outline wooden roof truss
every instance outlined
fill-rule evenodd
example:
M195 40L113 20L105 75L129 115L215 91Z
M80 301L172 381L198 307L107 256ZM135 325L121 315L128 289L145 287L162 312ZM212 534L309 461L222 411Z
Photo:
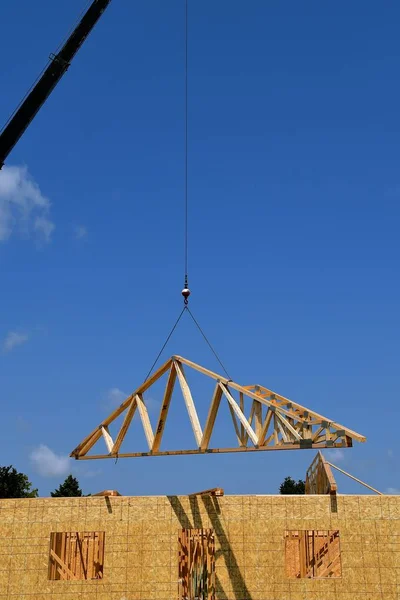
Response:
M336 448L351 447L354 440L364 443L365 437L262 386L242 386L228 379L179 356L173 356L146 381L138 388L73 450L71 457L81 460L106 458L237 452L322 448ZM195 448L184 450L160 450L173 392L175 386L180 386L195 439ZM194 399L185 374L185 366L193 369L214 380L215 385L204 427L201 426ZM223 401L227 404L238 443L238 447L226 448L210 448L210 441L218 411ZM159 378L168 373L164 395L156 427L152 429L144 395ZM148 452L120 452L122 444L136 412L139 416L148 445ZM122 424L114 440L110 434L108 426L123 414L124 416ZM107 453L95 454L88 454L98 442L102 437ZM246 417L245 400L247 406L250 401L250 412Z

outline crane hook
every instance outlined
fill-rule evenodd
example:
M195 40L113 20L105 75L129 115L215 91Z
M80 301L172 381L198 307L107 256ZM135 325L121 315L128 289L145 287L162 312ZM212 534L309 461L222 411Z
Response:
M186 307L188 304L188 299L191 293L191 292L188 285L188 276L189 275L185 274L185 278L184 287L181 293L184 298L184 303Z
M181 293L184 298L184 304L187 305L188 305L188 299L191 293L190 289L188 287L186 283L185 286Z

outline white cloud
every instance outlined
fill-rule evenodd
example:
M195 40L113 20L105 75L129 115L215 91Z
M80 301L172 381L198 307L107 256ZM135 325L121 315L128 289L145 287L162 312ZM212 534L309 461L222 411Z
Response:
M389 487L388 489L387 487L386 493L390 495L400 495L400 489L398 488Z
M30 453L30 459L34 467L38 474L44 477L50 477L66 475L71 471L70 458L66 455L58 455L45 445L42 444Z
M74 229L75 238L78 239L83 239L87 237L88 233L87 229L85 226L81 225L77 225Z
M25 333L21 333L14 331L10 331L7 335L3 342L3 352L7 353L11 351L15 348L27 342L29 338L29 335Z
M55 228L54 223L44 216L39 216L41 217L36 217L34 224L34 229L39 235L40 239L44 240L45 242L49 242L52 234Z
M30 175L26 167L4 166L0 173L0 241L6 242L16 230L28 235L33 234L42 241L49 242L55 227L54 223L48 217L51 205L49 199L42 194L38 185Z
M339 463L344 462L346 458L346 454L344 450L343 450L339 448L337 449L327 450L323 453L328 460L329 461L333 463Z
M111 388L107 393L107 399L110 406L113 407L119 406L128 396L128 394L127 394L118 388L114 387L116 388Z

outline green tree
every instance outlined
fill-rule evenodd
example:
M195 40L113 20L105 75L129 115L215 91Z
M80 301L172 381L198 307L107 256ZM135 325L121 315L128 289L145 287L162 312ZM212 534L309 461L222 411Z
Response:
M38 495L38 489L32 489L32 484L26 475L18 472L14 467L10 466L6 467L0 467L0 499L11 498L36 498Z
M305 494L305 481L301 480L296 481L290 477L286 477L281 485L279 490L281 494Z
M53 492L51 492L51 497L83 497L82 491L79 486L79 483L77 479L70 474L61 485Z

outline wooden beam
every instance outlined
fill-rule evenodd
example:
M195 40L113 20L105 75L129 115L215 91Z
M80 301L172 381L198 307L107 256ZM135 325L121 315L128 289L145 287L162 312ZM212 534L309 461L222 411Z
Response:
M318 579L322 579L328 577L331 572L334 572L337 567L340 566L340 562L341 556L339 552L332 561L332 562L327 565L324 570L321 571L318 575Z
M237 421L235 412L231 404L229 402L228 405L230 412L235 431L239 446L243 446L242 439L240 433L239 427Z
M254 418L255 410L255 406L256 400L253 399L252 402L249 418L247 419L250 426L252 427L252 423ZM243 439L243 445L246 446L247 446L249 436L245 431Z
M222 390L230 405L231 405L239 420L242 424L247 433L254 444L257 445L258 439L255 433L252 428L249 424L244 414L241 410L239 406L234 399L226 385L220 381L220 386Z
M262 405L260 401L255 401L255 432L257 436L257 439L259 439L262 427Z
M145 452L121 453L118 454L118 458L124 458L166 456L198 455L209 454L220 454L242 452L277 451L321 449L321 445L317 444L313 444L309 447L305 448L298 443L293 443L291 444L281 444L269 446L258 446L226 448L216 448L208 449L204 451L199 448L182 450L166 451L162 451L157 453ZM80 457L77 457L77 460L96 460L108 458L114 458L110 455L104 454L102 455L88 455ZM343 448L343 444L336 446L330 446L329 449L334 447Z
M278 422L279 422L276 415L276 413L275 411L273 416L274 428L273 437L274 435L274 441L276 445L279 443L278 430Z
M70 456L75 456L82 455L82 456L86 455L89 450L93 447L102 436L102 431L101 426L98 426L76 449L72 452Z
M53 549L50 549L50 554L51 556L56 562L68 575L71 580L77 580L77 578L73 572L69 569L65 563L61 561L61 560L54 551Z
M194 434L196 442L198 447L200 447L203 435L202 431L189 386L188 386L184 372L183 367L179 362L176 361L174 362L178 377L179 382L188 412Z
M76 541L79 551L79 553L81 561L81 565L84 576L84 579L87 580L88 578L88 574L87 572L88 568L88 564L85 564L85 560L82 547L82 542L79 536L79 532L76 532ZM93 545L94 547L94 542Z
M327 462L325 458L320 451L319 454L321 454L323 467L324 467L325 474L327 478L330 490L330 493L335 493L336 495L337 489L337 485L330 466Z
M102 434L108 450L111 455L113 449L114 443L110 434L108 430L108 427L104 426L100 429Z
M208 489L200 492L194 493L189 495L189 497L202 496L213 496L220 497L224 496L224 490L221 488L211 488L213 489Z
M130 425L136 410L137 406L136 398L134 397L131 402L125 416L123 423L115 441L114 445L112 449L112 454L117 454L126 435L128 429Z
M344 474L355 481L359 483L365 487L373 491L379 495L384 495L383 493L379 491L347 472L333 464L327 461L325 461L329 466L337 470L343 474Z
M100 492L92 495L92 496L101 497L119 497L122 495L116 490L104 490Z
M200 444L200 448L203 452L208 448L212 432L216 418L222 395L222 390L218 383L217 383L214 391L207 418L206 424L204 430L203 436Z
M154 441L154 435L150 421L147 409L143 397L140 393L135 396L136 399L138 410L142 423L147 442L150 450L152 450L153 445Z
M167 417L172 396L177 374L176 369L174 363L172 363L171 366L166 386L163 400L159 416L154 440L152 448L152 452L158 452L160 447Z
M269 408L266 415L265 419L260 432L258 440L258 445L262 445L264 444L266 435L271 422L272 416L275 412L270 408Z
M277 427L284 441L285 442L289 442L289 440L286 432L279 418L276 421ZM275 413L275 419L278 415L278 413Z
M327 428L323 426L320 426L312 435L312 441L315 442L323 431Z
M201 373L214 379L222 382L227 384L231 382L225 377L220 375L219 375L214 372L203 367L191 361L180 356L174 355L172 359L188 366Z
M295 439L299 440L303 439L301 437L294 427L280 414L279 409L276 412L277 417L278 417L282 424L286 427L288 431L290 431L295 438Z
M239 397L240 403L239 401L240 408L244 414L244 396L243 392L241 392L239 393ZM243 445L245 445L245 440L244 442L245 435L245 431L243 426L241 423L240 427L241 443Z

